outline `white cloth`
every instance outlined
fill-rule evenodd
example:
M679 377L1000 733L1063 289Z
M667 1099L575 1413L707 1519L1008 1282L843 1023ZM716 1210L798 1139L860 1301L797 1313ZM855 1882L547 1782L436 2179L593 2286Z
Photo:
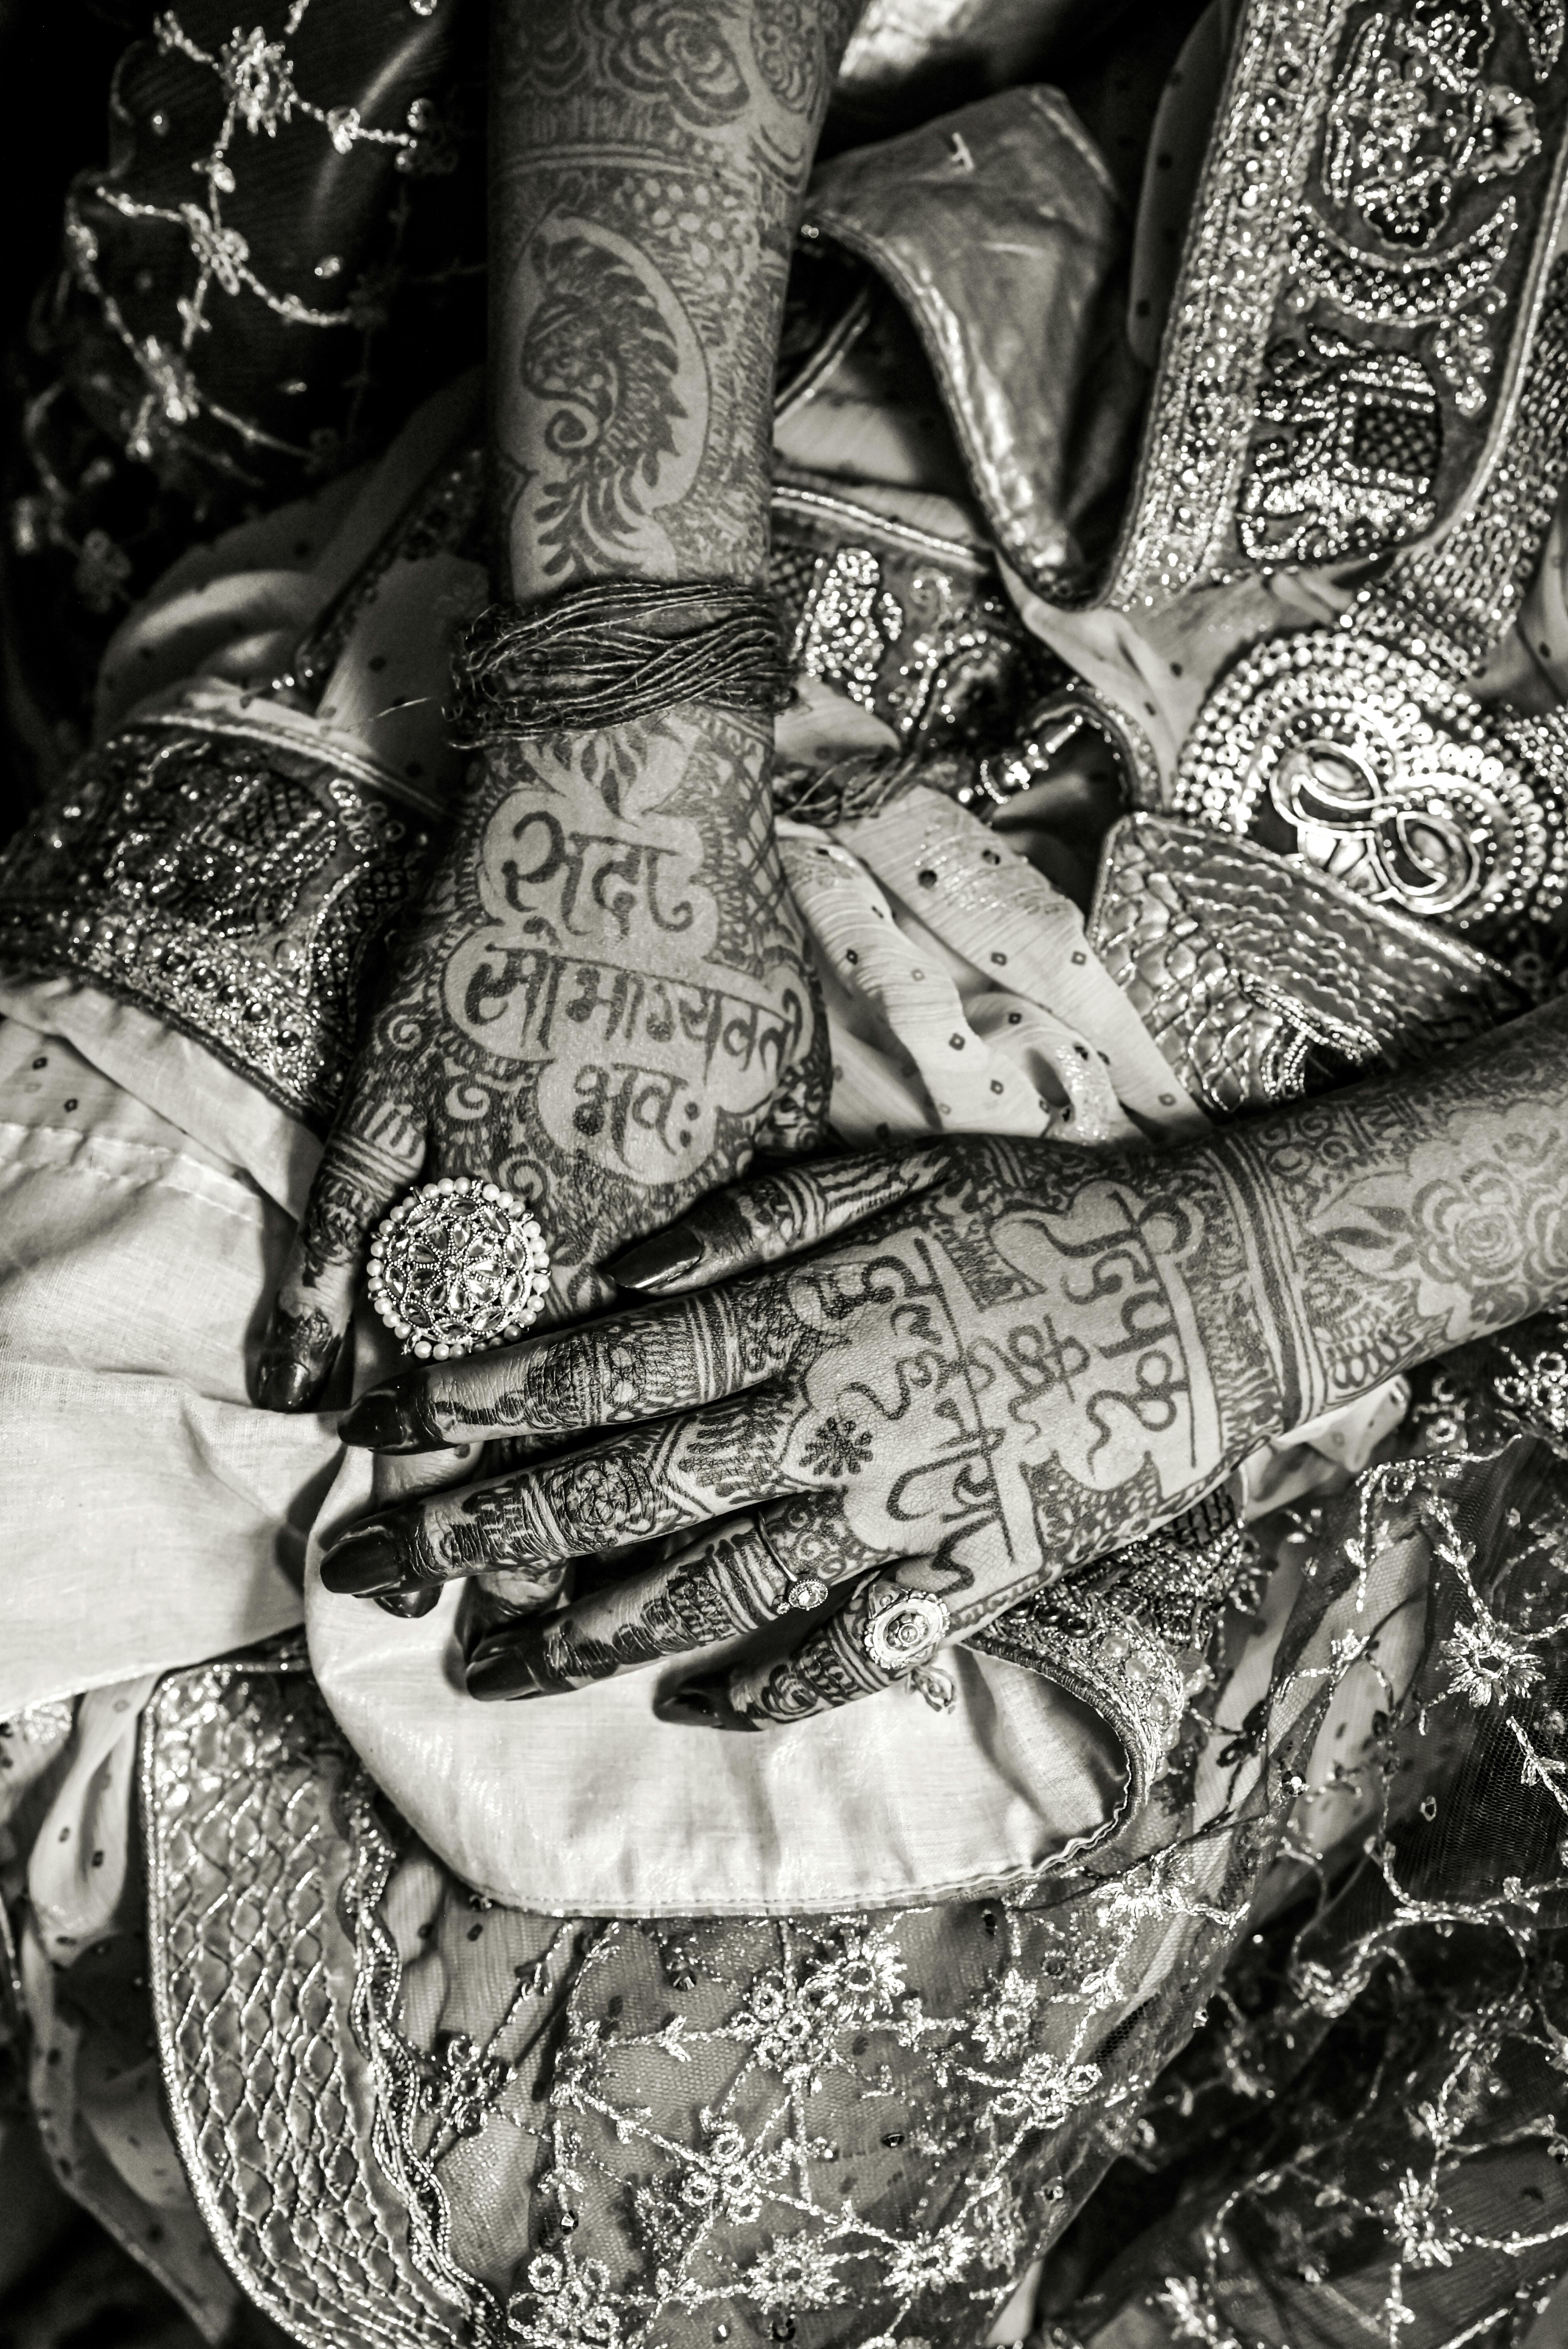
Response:
M0 1713L226 1651L299 1620L301 1551L336 1474L325 1523L335 1524L370 1499L371 1463L342 1454L326 1422L265 1415L247 1406L248 1361L318 1150L309 1134L199 1048L77 981L11 982L0 1001L0 1389L10 1440L0 1475L7 1590ZM606 1913L791 1910L915 1900L1030 1869L1105 1821L1119 1798L1121 1757L1103 1728L1047 1682L967 1654L950 1659L959 1701L941 1718L900 1691L776 1738L712 1739L653 1723L651 1675L633 1675L554 1707L479 1708L459 1692L449 1635L456 1598L414 1626L311 1585L308 1624L317 1677L366 1762L435 1847L482 1889L537 1908ZM962 1130L1052 1134L1104 1146L1193 1131L1202 1120L1088 947L1078 914L1042 876L950 802L919 791L834 838L788 826L785 848L828 991L835 1071L832 1119L851 1143ZM423 414L350 502L339 501L285 595L277 517L228 542L231 562L193 555L124 627L105 666L104 715L123 710L136 675L168 685L168 660L196 647L213 691L265 685L243 671L284 602L294 626L344 579L466 416L460 398ZM397 754L439 771L439 697L407 691L440 628L475 586L438 555L361 614L323 697L324 731L355 719L369 755L388 755L380 719L396 703ZM817 688L787 724L809 724L818 757L866 742L867 713ZM279 723L307 731L318 721L279 706Z
M96 1070L68 1044L9 1019L0 1023L0 1415L7 1433L0 1461L4 1634L0 1643L0 1713L224 1651L298 1621L304 1537L340 1450L327 1422L260 1414L247 1403L245 1357L290 1238L290 1221L251 1181Z

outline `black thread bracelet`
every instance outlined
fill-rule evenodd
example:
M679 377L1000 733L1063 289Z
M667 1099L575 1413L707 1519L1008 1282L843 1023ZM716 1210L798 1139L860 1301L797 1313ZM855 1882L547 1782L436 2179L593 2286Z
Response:
M771 598L761 591L720 581L668 584L621 581L574 588L533 605L494 604L480 614L460 637L454 659L454 688L448 716L455 746L470 750L506 737L592 731L652 715L686 701L770 716L788 705L795 690L780 616Z

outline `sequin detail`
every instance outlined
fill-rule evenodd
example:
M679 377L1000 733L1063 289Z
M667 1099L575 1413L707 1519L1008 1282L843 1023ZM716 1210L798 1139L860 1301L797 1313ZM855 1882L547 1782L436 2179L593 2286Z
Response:
M1173 794L1179 809L1213 824L1289 850L1373 901L1466 930L1553 916L1568 890L1568 811L1543 753L1562 726L1540 720L1523 740L1539 753L1533 773L1520 755L1520 732L1488 714L1429 663L1361 634L1334 628L1275 638L1238 663L1212 695L1183 748Z
M0 861L0 959L20 973L70 973L191 1034L291 1113L321 1129L330 1120L353 1050L362 983L378 942L425 868L436 835L429 812L348 749L267 728L259 713L198 717L175 709L165 718L138 721L85 757Z
M1398 11L1353 0L1311 0L1288 9L1253 0L1236 32L1227 99L1199 186L1147 425L1141 472L1105 600L1124 609L1169 602L1187 589L1269 564L1319 564L1391 552L1440 523L1485 469L1488 427L1511 412L1562 201L1553 152L1562 129L1561 36L1543 16L1492 0Z

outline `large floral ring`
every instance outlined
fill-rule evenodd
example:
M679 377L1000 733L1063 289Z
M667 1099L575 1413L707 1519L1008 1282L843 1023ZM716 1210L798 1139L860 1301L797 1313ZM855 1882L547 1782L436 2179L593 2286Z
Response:
M926 1663L948 1637L951 1622L946 1606L936 1595L916 1591L881 1593L872 1598L872 1610L861 1634L863 1650L872 1665L885 1673L902 1673Z
M549 1281L549 1263L542 1227L528 1208L493 1183L464 1177L444 1177L414 1189L385 1217L371 1243L367 1278L370 1300L383 1320L419 1359L445 1360L507 1344L521 1337L542 1309Z

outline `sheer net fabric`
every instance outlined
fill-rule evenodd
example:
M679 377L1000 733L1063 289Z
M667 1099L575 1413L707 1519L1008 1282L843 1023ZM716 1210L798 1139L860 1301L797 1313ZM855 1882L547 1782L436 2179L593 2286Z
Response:
M1190 1667L1191 1707L1153 1800L1088 1864L1017 1897L855 1916L645 1925L509 1911L471 1894L384 1812L293 1656L205 1669L165 1684L148 1751L155 1986L181 2146L217 2241L280 2298L274 2312L309 2340L338 2339L345 2306L399 2278L409 2338L511 2339L538 2349L794 2340L804 2349L978 2341L1029 2261L1045 2251L1039 2341L1130 2349L1151 2343L1499 2343L1544 2299L1568 2241L1568 2145L1555 2121L1568 2022L1560 1951L1568 1816L1562 1552L1568 1523L1568 1331L1553 1317L1425 1376L1396 1456L1290 1521ZM377 2160L344 2169L342 2147L359 2097Z

